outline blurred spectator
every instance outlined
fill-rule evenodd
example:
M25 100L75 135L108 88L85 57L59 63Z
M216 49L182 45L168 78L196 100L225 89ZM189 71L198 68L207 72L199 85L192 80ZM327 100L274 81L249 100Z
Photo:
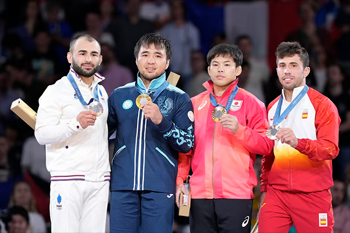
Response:
M3 49L4 55L7 61L16 60L20 60L24 59L25 55L24 51L23 50L23 46L22 41L19 35L15 33L8 33L4 36L3 43Z
M171 22L164 26L159 32L163 36L170 40L171 42L173 53L171 60L170 66L170 70L177 73L181 75L181 80L182 86L179 87L188 93L188 89L187 85L189 84L191 73L190 61L191 51L200 49L200 37L199 30L190 22L186 21L185 15L186 11L184 2L181 0L173 0L171 3Z
M101 83L104 87L108 95L112 93L115 88L122 86L133 81L134 79L130 70L126 67L122 66L117 62L113 49L110 45L102 43L101 46L101 53L103 57L103 61L101 65L101 74L106 78Z
M212 42L212 47L214 47L216 45L223 43L229 43L227 39L226 33L224 32L221 33L213 37Z
M207 91L206 90L202 84L211 79L207 72L207 64L205 56L200 50L195 50L191 52L191 65L192 73L190 82L188 88L188 93L190 97L193 97L205 91Z
M149 20L155 23L156 28L159 29L161 28L169 21L170 17L170 9L168 1L164 0L155 0L151 2L144 1L141 5L140 13L140 17L144 19Z
M315 77L316 83L315 89L320 92L324 93L327 80L327 56L324 49L322 45L318 43L319 44L315 44L313 51L310 55L310 64L311 70L312 70Z
M33 232L30 228L29 221L29 217L28 213L23 207L19 206L13 206L13 207L9 209L8 214L9 221L8 224L8 233L35 233L37 232Z
M36 176L49 185L50 181L50 175L46 168L46 161L45 146L39 144L35 138L34 136L27 138L26 140L23 147L21 161L21 165L24 172L25 173L29 173Z
M31 65L26 61L21 60L19 61L14 61L6 63L5 67L8 72L10 77L14 80L13 88L21 93L21 97L27 104L29 106L35 111L37 110L38 106L38 100L41 95L47 86L41 81L35 79ZM38 67L41 68L43 67Z
M244 60L243 61L241 67L242 67L242 71L238 78L239 78L238 86L245 89L246 86L249 78L250 68L250 66L248 62Z
M116 10L115 4L114 0L99 0L99 6L101 25L101 30L105 30L115 18Z
M332 202L334 217L335 224L334 225L334 233L349 233L350 231L350 209L344 204L346 197L346 187L345 182L340 180L334 179L334 185L331 189L332 197Z
M22 97L20 93L12 88L12 81L10 77L9 78L9 73L6 71L4 66L0 67L0 134L3 134L5 130L6 124L10 121L16 118L15 114L10 110L11 105L14 100L18 98Z
M0 233L7 233L5 225L0 217ZM1 218L1 214L0 216Z
M19 181L14 185L10 200L9 207L18 206L25 208L29 215L29 224L32 232L35 233L45 233L46 231L46 227L44 219L42 215L38 213L36 209L35 200L32 193L30 185L25 181Z
M251 37L247 35L241 35L236 38L236 43L238 47L243 53L243 59L249 63L249 71L248 78L244 87L244 89L251 93L263 102L266 102L263 87L268 80L270 73L269 67L265 62L254 57L252 53L253 49L253 43Z
M23 45L23 49L25 53L31 52L34 51L35 47L34 37L33 36L37 30L42 29L46 27L39 13L38 4L36 0L28 0L25 10L25 18L21 24L14 28L10 30L10 32L17 33L20 37L22 41Z
M140 0L128 0L126 7L126 16L118 19L114 20L111 24L107 29L113 36L115 44L115 52L117 59L120 64L129 68L132 72L135 81L137 76L136 77L138 71L135 62L134 47L139 38L145 34L149 33L154 31L154 26L152 22L147 20L141 19L139 14L140 4Z
M339 1L337 0L320 0L322 1L318 1L320 5L319 5L315 18L316 26L325 28L328 30L330 29L338 13L340 7L339 6Z
M325 95L334 103L338 110L341 119L341 123L339 127L339 147L340 151L338 156L333 160L334 166L334 175L337 177L345 177L345 170L347 165L350 161L350 100L349 102L350 97L347 80L343 69L337 64L331 64L328 68L328 80L326 86Z
M57 72L60 63L59 59L56 55L52 46L51 45L51 37L48 31L44 30L39 30L41 31L36 32L34 36L36 47L35 51L30 54L32 68L35 73L35 79L48 85L52 84L56 81L58 77ZM25 82L25 80L22 81Z
M308 50L309 54L312 53L316 44L321 44L324 48L328 57L332 58L334 55L334 49L331 40L330 36L327 30L323 28L318 28L315 22L315 16L316 10L314 6L309 2L305 1L300 4L298 9L299 17L302 23L301 27L291 33L287 37L286 41L297 41L304 47Z
M12 188L14 184L18 178L13 175L14 172L9 162L9 144L7 139L4 135L0 135L0 191L1 189L0 196L0 210L8 207L8 205L11 193Z
M52 38L53 46L56 53L60 60L60 64L66 64L66 52L69 47L70 39L72 38L73 32L70 26L64 19L63 15L63 10L58 0L48 0L45 5L46 21L50 34Z
M78 35L84 34L88 34L92 36L101 43L105 43L111 45L109 46L114 46L115 44L113 37L110 32L103 32L102 29L102 22L98 13L94 12L88 12L85 17L85 21L86 29L85 31L74 33L73 38L77 36Z

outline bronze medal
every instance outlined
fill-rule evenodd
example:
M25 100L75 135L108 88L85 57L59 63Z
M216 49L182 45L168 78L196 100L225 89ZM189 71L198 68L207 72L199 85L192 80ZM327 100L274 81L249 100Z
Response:
M227 114L227 113L224 107L218 106L217 107L216 106L212 112L212 117L215 122L219 122L220 119L223 115Z
M138 96L136 100L136 104L138 108L139 107L141 110L141 105L147 102L152 102L152 100L150 96L146 94L142 94Z

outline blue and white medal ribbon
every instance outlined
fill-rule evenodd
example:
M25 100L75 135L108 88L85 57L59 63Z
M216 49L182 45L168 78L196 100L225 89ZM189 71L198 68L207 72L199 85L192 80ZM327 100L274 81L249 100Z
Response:
M305 95L308 91L309 89L307 85L305 85L303 89L301 91L293 100L289 105L283 112L281 115L281 109L283 101L283 95L281 95L278 103L277 106L273 121L273 125L269 127L266 133L267 137L271 139L272 140L277 140L276 135L280 128L280 126L278 126L288 115L295 107Z
M78 98L82 105L87 106L92 111L96 112L98 117L99 116L103 113L103 107L101 103L99 101L98 91L98 87L97 83L96 86L94 90L94 98L91 98L88 103L86 103L82 95L76 82L75 81L73 76L71 72L69 72L67 76L67 77L71 84Z
M215 122L219 122L220 118L224 115L228 113L234 99L239 89L238 86L236 86L230 95L226 105L225 107L222 105L217 103L216 99L215 98L211 93L210 96L210 100L212 105L216 107L214 109L212 112L212 117Z

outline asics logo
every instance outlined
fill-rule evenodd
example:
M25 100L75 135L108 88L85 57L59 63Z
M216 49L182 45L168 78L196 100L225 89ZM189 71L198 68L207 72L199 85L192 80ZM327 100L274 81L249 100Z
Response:
M202 102L200 106L199 105L198 110L201 110L207 103L207 101L203 101L205 102Z
M244 219L243 223L242 221L242 226L243 228L247 226L249 222L250 217L248 216L247 215Z
M171 198L173 195L174 194L171 194L167 195L167 198Z

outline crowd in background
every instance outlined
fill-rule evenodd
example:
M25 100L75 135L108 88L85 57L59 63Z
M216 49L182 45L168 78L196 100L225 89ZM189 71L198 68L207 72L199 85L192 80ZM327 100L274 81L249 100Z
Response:
M49 216L48 203L50 175L45 168L45 147L38 144L33 135L33 130L15 115L10 109L11 104L15 99L20 98L36 111L38 107L38 100L46 87L68 73L69 67L66 57L70 40L76 35L86 32L100 41L103 61L99 71L106 79L102 82L109 96L115 88L136 80L137 70L133 49L138 39L147 32L157 32L171 40L174 53L168 70L182 75L178 86L192 97L205 90L201 84L208 80L206 56L207 49L201 42L206 35L202 25L189 19L187 8L193 3L209 7L228 4L227 0L188 1L174 0L21 0L12 1L0 1L0 211L0 216L6 224L9 232L14 232L14 227L23 226L24 231L37 232L49 231ZM350 0L298 0L299 28L290 31L284 41L297 41L309 51L311 72L307 79L307 85L326 95L337 106L341 120L339 140L340 154L333 162L333 173L335 184L332 190L335 219L335 232L349 232L350 206L350 65ZM235 42L244 54L243 71L239 78L239 86L249 91L267 104L280 94L281 89L274 66L269 65L267 60L255 55L256 43L248 33L235 37ZM211 38L210 46L229 42L226 32L222 31ZM174 228L175 232L181 232L187 219L178 218ZM256 174L260 175L261 156L255 162ZM21 215L23 224L19 224L12 216ZM260 191L258 186L254 191L258 201ZM0 233L6 227L0 221ZM254 1L240 1L246 5ZM197 14L202 14L199 7ZM257 203L254 210L256 217Z

